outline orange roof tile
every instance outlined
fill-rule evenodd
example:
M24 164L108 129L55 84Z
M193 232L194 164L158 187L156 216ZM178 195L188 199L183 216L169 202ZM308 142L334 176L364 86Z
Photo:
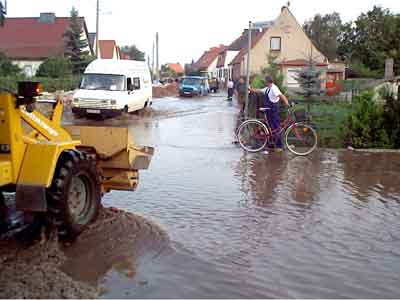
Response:
M220 47L214 47L204 53L200 58L194 65L195 69L199 70L203 70L208 68L211 64L218 56L220 53L221 52L225 50L226 46L222 45L218 46Z
M232 61L230 64L231 65L239 64L243 62L242 61L244 57L247 53L247 47L243 47L238 54ZM264 31L256 32L254 37L254 39L252 34L252 40L251 49L253 49L258 43L264 35L265 34L267 30L262 30ZM248 36L247 31L245 34L247 38Z
M171 70L172 70L177 74L182 74L184 73L184 69L182 67L179 63L170 63L166 64L168 65Z

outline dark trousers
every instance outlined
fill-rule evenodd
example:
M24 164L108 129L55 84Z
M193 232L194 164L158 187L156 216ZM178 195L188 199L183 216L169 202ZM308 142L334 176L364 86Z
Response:
M228 97L229 99L233 98L234 93L234 89L232 88L228 88Z
M270 100L266 101L266 107L271 109L266 111L267 121L268 119L269 124L275 135L273 136L275 145L278 148L283 148L283 145L281 135L277 133L280 129L280 115L279 102L277 103L272 103Z

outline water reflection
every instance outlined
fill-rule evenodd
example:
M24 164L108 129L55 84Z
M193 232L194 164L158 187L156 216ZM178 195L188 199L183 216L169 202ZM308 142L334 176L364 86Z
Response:
M360 201L368 202L370 200L378 200L384 202L393 200L400 201L400 154L392 153L357 153L345 151L339 153L338 157L338 161L343 169L344 181L353 196Z
M319 192L320 188L321 167L319 154L308 157L295 157L288 154L256 155L244 154L236 166L234 175L240 178L241 186L241 190L246 196L246 201L251 201L256 205L262 207L271 207L274 201L291 201L302 208L309 207Z

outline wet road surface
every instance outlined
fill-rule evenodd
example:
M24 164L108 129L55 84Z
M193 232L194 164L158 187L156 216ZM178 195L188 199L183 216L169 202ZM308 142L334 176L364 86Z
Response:
M104 197L104 204L139 214L159 225L168 233L171 242L158 249L149 250L136 261L127 254L98 280L104 297L133 298L264 298L268 297L291 298L400 298L400 168L400 154L373 154L342 151L321 150L306 158L295 157L287 153L268 155L248 155L232 143L237 108L222 97L214 96L201 99L180 99L170 98L155 100L152 109L143 114L105 121L106 125L129 126L137 144L152 146L157 149L149 170L142 172L138 191L134 193L114 192ZM77 123L96 125L96 121L81 120Z

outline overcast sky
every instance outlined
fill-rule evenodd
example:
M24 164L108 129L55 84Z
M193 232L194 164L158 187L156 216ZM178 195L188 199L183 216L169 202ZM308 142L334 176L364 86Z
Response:
M229 44L238 37L249 21L273 20L280 14L280 8L288 1L249 0L245 1L223 0L111 0L100 0L101 10L100 39L115 39L120 46L134 44L151 56L152 44L157 30L160 36L160 63L171 62L189 63L193 57L196 61L206 48L222 44ZM389 9L393 12L400 13L399 0L292 0L289 8L301 24L318 13L324 14L336 11L340 13L344 21L355 19L360 13L370 10L375 4ZM55 12L57 16L68 16L72 5L77 8L80 15L84 16L91 32L95 32L96 0L8 0L8 17L38 16L42 12Z

